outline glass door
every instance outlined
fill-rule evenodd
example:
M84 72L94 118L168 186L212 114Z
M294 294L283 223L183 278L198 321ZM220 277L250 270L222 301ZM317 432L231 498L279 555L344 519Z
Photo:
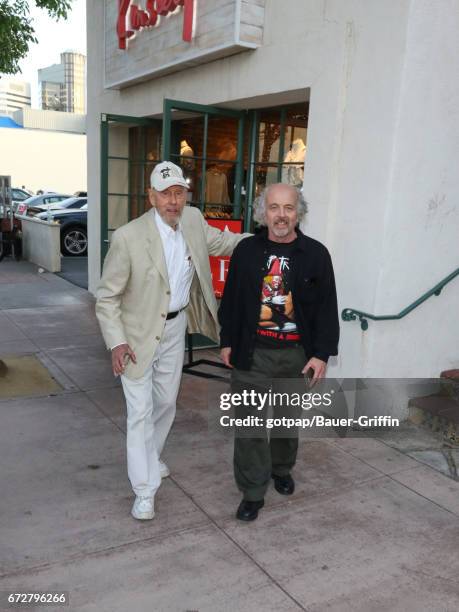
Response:
M117 228L142 214L150 207L147 192L151 171L160 160L162 125L161 120L117 115L103 114L101 118L101 261L103 262L109 246L110 236Z
M163 118L163 159L172 161L182 167L189 186L189 204L199 208L207 219L222 220L229 219L242 220L247 228L251 220L245 215L244 139L246 112L173 100L165 99Z
M301 189L303 185L307 137L309 106L308 102L280 107L269 108L250 111L249 117L250 129L247 180L246 184L247 200L247 216L251 218L254 199L270 184L281 182L294 186Z

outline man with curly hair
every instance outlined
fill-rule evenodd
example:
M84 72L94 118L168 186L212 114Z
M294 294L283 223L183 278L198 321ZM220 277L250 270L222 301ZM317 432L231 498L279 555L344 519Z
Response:
M301 192L293 186L281 183L268 186L256 203L253 217L262 227L262 231L240 243L233 253L219 313L221 354L223 362L232 369L232 392L247 390L266 391L282 384L283 379L301 379L305 373L312 372L312 382L324 377L329 356L337 354L339 331L337 301L333 269L330 256L324 245L302 233L298 226L308 209ZM272 429L269 441L265 429L244 427L235 429L234 468L236 484L244 496L235 516L240 520L251 521L257 518L259 509L264 506L264 496L271 478L277 491L284 495L293 495L295 484L290 472L295 464L298 446L298 432ZM266 417L266 406L237 406L236 417L243 418L251 414Z

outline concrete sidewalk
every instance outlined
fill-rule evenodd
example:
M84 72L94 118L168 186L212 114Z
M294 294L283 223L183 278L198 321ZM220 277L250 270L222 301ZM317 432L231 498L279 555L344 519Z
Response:
M56 395L0 400L1 523L0 546L0 591L4 592L69 591L71 605L54 609L103 612L248 611L451 611L459 609L459 483L416 459L416 452L442 447L432 435L410 426L396 442L367 439L318 439L302 443L294 474L298 487L293 497L285 499L271 489L258 521L241 525L233 516L240 499L232 478L232 440L207 429L207 381L187 375L183 378L176 421L164 455L172 473L157 493L155 520L143 523L131 519L132 496L125 469L125 418L121 388L113 376L94 314L93 298L85 291L52 274L37 274L36 266L6 260L0 264L0 355L35 354L63 388Z

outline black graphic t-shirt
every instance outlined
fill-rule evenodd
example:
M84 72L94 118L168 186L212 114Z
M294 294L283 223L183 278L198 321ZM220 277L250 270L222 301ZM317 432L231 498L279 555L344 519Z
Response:
M295 320L290 282L291 273L290 260L295 245L295 241L285 244L268 241L269 246L265 266L265 273L262 286L260 313L257 328L257 343L277 347L285 346L289 343L296 343L300 341Z

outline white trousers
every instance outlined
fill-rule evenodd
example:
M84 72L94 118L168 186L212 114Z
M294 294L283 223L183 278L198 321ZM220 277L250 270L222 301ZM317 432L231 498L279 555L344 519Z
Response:
M187 322L185 312L183 311L173 319L166 322L161 342L158 346L151 364L141 379L132 380L122 374L121 379L127 407L127 457L128 475L135 494L141 496L153 496L160 485L161 479L159 468L159 460L176 413L176 403L182 372L184 356L186 326Z

